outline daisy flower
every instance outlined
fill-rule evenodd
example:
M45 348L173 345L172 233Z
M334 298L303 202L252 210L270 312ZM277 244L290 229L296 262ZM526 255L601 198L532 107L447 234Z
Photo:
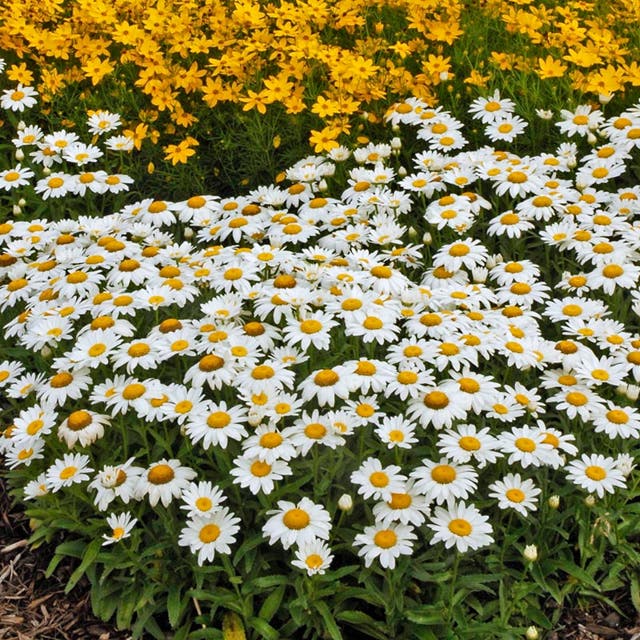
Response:
M183 503L180 508L187 511L187 517L193 517L197 516L206 517L220 509L221 505L226 499L223 493L219 488L208 481L204 481L196 484L192 483L183 490L182 495L182 499Z
M570 137L577 135L586 136L589 132L598 128L604 121L604 117L601 111L592 109L591 105L580 105L573 111L562 109L560 113L561 120L555 123L562 133L566 133Z
M402 416L393 416L391 417L385 416L380 422L375 431L376 435L380 440L384 444L390 449L396 448L411 449L411 447L420 441L415 437L415 431L416 425L406 419Z
M140 477L145 471L142 467L134 466L135 458L132 457L122 464L116 465L105 465L101 471L97 473L93 480L89 483L88 488L97 491L94 501L95 505L100 511L104 511L111 502L118 497L123 503L128 504L130 500L136 498L136 493Z
M188 467L182 466L180 460L174 459L163 459L152 464L139 479L136 492L138 500L148 495L150 505L154 508L159 501L167 508L174 498L180 497L182 492L196 475L195 471Z
M251 493L255 495L261 492L268 494L274 490L275 486L275 481L282 480L284 476L292 475L293 473L287 462L280 460L276 460L271 464L265 462L256 457L239 456L234 461L234 467L230 470L229 474L234 477L233 483L249 489Z
M458 464L463 464L473 460L481 468L493 463L502 455L498 448L498 443L495 437L491 436L488 427L477 430L476 426L471 424L458 424L454 429L450 429L439 436L437 446L440 454Z
M471 238L465 238L450 244L444 245L436 252L433 258L433 265L437 267L442 267L448 271L455 272L464 267L468 269L484 265L488 256L488 251L479 241Z
M414 480L416 490L424 494L428 499L440 504L458 499L466 499L477 487L477 472L469 465L461 465L453 463L446 459L442 459L438 462L427 459L423 459L421 466L413 470L409 476Z
M383 568L394 569L396 564L396 559L402 555L411 555L413 551L413 545L417 538L412 526L398 523L390 523L365 527L364 532L355 536L354 546L361 547L358 551L358 555L363 557L367 568L371 566L373 560L377 558Z
M243 455L247 457L256 457L270 464L279 459L288 461L297 455L296 448L292 440L287 437L284 432L280 432L275 426L265 425L259 425L255 430L254 434L244 440L242 444L243 450Z
M303 400L308 401L315 398L320 406L334 406L337 398L347 399L350 393L349 388L346 383L347 373L342 366L337 366L332 368L322 369L313 371L307 378L303 380L299 387Z
M264 537L269 539L269 544L272 545L277 542L281 542L283 548L287 549L295 544L300 545L310 542L315 539L328 540L331 528L331 517L328 512L323 506L316 504L307 497L303 497L297 504L292 502L278 500L277 509L268 511L266 515L271 516L264 525L262 529Z
M40 194L43 200L50 198L58 198L63 197L71 191L74 185L74 179L71 175L61 172L54 172L48 176L37 181L35 188L36 193Z
M389 501L376 503L373 508L373 514L377 522L385 525L391 522L399 522L403 524L410 524L420 527L425 521L426 517L429 513L429 499L417 490L413 481L408 481L403 492L393 493Z
M504 432L498 436L498 444L501 451L505 454L509 454L508 464L518 463L524 468L531 466L541 466L546 465L555 466L560 463L559 455L552 445L545 441L545 435L538 429L527 426L513 428L511 432Z
M352 472L350 479L352 483L358 486L358 494L362 495L364 499L372 498L376 500L383 500L387 501L391 500L392 493L398 493L403 491L407 477L401 475L401 467L394 465L390 465L384 468L379 459L372 457L368 457L360 466L356 471Z
M507 474L504 478L489 485L489 496L498 500L498 507L503 510L511 508L526 517L530 511L536 510L537 497L541 492L530 479L523 480L519 474Z
M614 493L616 488L625 488L626 484L624 476L618 467L617 460L600 454L582 454L580 460L575 460L566 465L568 480L591 493L595 493L601 498L607 493Z
M45 445L44 440L40 439L28 443L20 442L15 442L11 439L8 447L4 452L6 462L9 469L13 469L20 466L29 466L35 460L44 458L43 451Z
M424 394L420 394L417 398L410 398L407 411L409 417L415 419L424 427L431 425L436 429L451 426L454 420L467 418L468 404L460 401L460 393L454 389L455 394L441 386L429 388Z
M80 410L76 410L69 415L58 427L57 431L59 439L64 441L70 449L78 442L84 447L92 444L97 440L103 437L104 433L104 425L110 425L109 416L98 414L92 411Z
M228 508L224 507L207 517L196 516L188 520L187 526L182 529L178 542L179 546L188 546L191 552L197 555L198 566L202 566L205 561L212 562L216 553L227 555L231 553L231 546L236 540L235 535L240 529L240 518L235 517Z
M16 167L0 172L0 189L8 191L21 186L25 186L30 184L29 179L34 176L34 172L27 167L22 167L20 163Z
M492 528L488 521L488 517L481 514L475 506L452 502L447 508L437 507L430 521L427 526L435 532L430 542L432 545L442 541L447 549L455 546L458 551L464 553L470 549L474 550L493 543Z
M595 428L595 432L604 432L612 439L618 437L626 439L632 438L637 439L640 433L640 411L632 407L617 405L610 401L606 401L606 407L600 407L594 411L591 420Z
M33 107L37 102L35 96L39 95L35 89L29 86L24 86L21 82L13 89L7 89L3 91L0 100L0 106L4 109L10 110L16 112L21 112L28 108Z
M495 90L491 96L477 98L470 104L469 111L473 118L479 120L484 124L492 123L501 118L509 116L513 111L515 107L515 103L511 99L501 97L499 91Z
M240 405L229 406L223 401L216 403L205 401L206 411L194 419L188 420L184 426L185 433L194 444L201 443L203 448L207 449L213 446L227 447L230 439L239 441L248 435L244 426L247 422L248 412L246 408Z
M512 142L518 136L523 133L528 125L528 123L520 117L512 115L505 115L495 119L485 127L485 134L493 142L499 141L504 142Z
M130 536L133 529L138 521L130 512L123 512L125 513L118 514L112 513L107 518L107 523L111 529L111 534L103 534L104 541L102 546L104 546L118 542Z
M309 576L318 574L323 575L330 566L334 556L331 554L331 550L326 542L316 539L299 544L295 554L295 558L292 562L292 565L302 570L306 571Z
M89 467L90 461L88 456L80 454L63 454L63 458L55 461L46 471L46 480L47 488L52 492L56 492L64 487L83 482L89 479L89 474L94 470Z

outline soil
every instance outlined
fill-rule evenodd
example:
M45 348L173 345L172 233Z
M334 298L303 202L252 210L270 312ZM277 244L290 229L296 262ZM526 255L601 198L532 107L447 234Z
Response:
M34 550L30 549L27 542L30 532L28 520L19 509L11 508L11 501L6 490L4 479L0 476L0 640L129 640L131 636L92 616L88 582L81 580L69 595L64 594L64 587L75 566L74 560L62 561L50 579L43 578L55 544L45 544ZM640 617L630 602L628 593L621 591L612 598L624 615L618 614L597 601L586 609L570 609L564 611L557 629L547 636L547 640L640 640Z

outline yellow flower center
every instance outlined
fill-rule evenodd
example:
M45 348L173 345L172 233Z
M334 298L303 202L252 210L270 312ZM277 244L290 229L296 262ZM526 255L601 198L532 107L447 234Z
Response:
M418 379L418 375L414 371L408 370L402 370L397 375L397 381L401 384L408 385L415 384Z
M252 463L250 467L250 472L256 477L264 477L268 475L271 471L271 465L265 462L259 460Z
M376 545L381 548L386 549L390 548L396 545L397 541L397 534L393 530L387 529L376 532L373 540Z
M622 410L615 409L607 412L606 417L609 421L615 424L625 424L629 421L629 417L627 413Z
M461 257L466 255L470 252L470 248L466 245L462 243L456 243L450 247L448 252L450 256L457 257Z
M532 452L536 449L536 445L535 441L527 437L520 437L515 440L515 445L520 451L527 452Z
M172 467L166 464L162 463L156 465L149 470L147 474L147 478L149 482L155 485L165 484L173 480L175 476L175 473Z
M282 519L283 523L288 529L299 530L306 528L310 522L310 517L304 509L294 508L289 510L284 514Z
M71 413L67 419L67 426L70 430L75 431L79 431L83 429L88 426L92 422L92 418L90 414L86 411L82 410L78 410Z
M606 265L602 270L602 274L607 278L614 279L620 276L624 273L624 269L620 266L616 264Z
M431 409L438 410L447 407L450 401L447 395L443 392L436 390L426 393L423 402L424 405Z
M448 484L452 482L457 478L457 474L454 468L449 465L436 465L431 471L431 476L433 480L439 484Z
M205 496L198 497L195 502L195 505L198 510L202 512L207 512L212 508L213 504L210 498Z
M381 471L376 471L371 474L369 478L370 481L373 486L380 488L387 486L389 483L389 478L387 474Z
M64 180L61 178L57 177L53 177L48 180L48 186L52 189L56 189L60 187L64 184Z
M243 275L242 269L238 268L230 268L225 271L223 275L224 279L228 280L233 281L240 279Z
M308 319L310 320L305 320L301 322L299 326L301 331L306 334L311 334L316 333L322 329L322 323L314 319Z
M476 393L480 390L480 386L478 382L471 378L463 377L458 380L459 387L463 392L468 393Z
M224 366L224 359L214 354L210 354L202 357L198 365L199 369L204 372L210 372L219 369Z
M508 500L512 502L520 503L525 500L526 497L523 491L517 488L511 488L506 491L505 494Z
M76 474L78 470L77 467L71 465L71 466L66 467L60 471L59 476L60 480L66 480L71 478Z
M470 523L464 519L458 518L450 521L448 525L449 531L455 535L460 537L464 537L469 536L472 532L472 527Z
M566 401L570 404L574 406L582 406L588 403L588 398L581 392L574 391L570 392L566 395Z
M325 369L318 372L314 377L314 382L317 386L324 387L331 386L335 384L339 381L339 376L336 372L331 369Z
M126 400L134 400L142 396L145 392L146 388L143 384L139 383L133 383L128 385L123 389L122 393L122 397Z
M479 439L473 436L464 436L460 438L458 443L461 448L466 451L478 451L481 447L481 443Z
M311 439L319 439L323 438L326 434L327 430L325 426L319 423L312 423L305 426L304 432L307 437Z
M267 365L259 365L252 370L251 377L257 380L262 380L272 378L275 374L275 370L271 366Z
M367 316L364 320L362 324L363 327L368 330L378 330L383 327L383 323L381 319L377 317L373 316Z
M183 400L176 403L175 408L175 412L179 414L184 414L189 412L193 407L193 403L188 400Z
M370 269L370 274L377 278L387 279L392 277L393 273L392 269L387 266L379 265L380 266L375 266Z
M199 540L205 544L211 543L218 539L221 531L218 525L211 523L203 526L199 533Z
M602 467L597 465L591 465L585 468L585 475L592 480L596 481L600 481L604 480L607 476L606 470Z
M227 426L231 423L231 416L227 412L221 411L215 411L210 414L207 418L207 426L214 429L223 428Z
M324 561L320 555L316 554L311 554L306 557L305 562L308 568L313 570L317 569L321 567Z
M271 432L263 434L260 438L259 443L263 448L271 449L278 447L283 441L283 437L279 433L275 432Z
M101 343L97 343L88 348L88 353L90 357L97 357L101 355L105 352L107 348L105 344Z

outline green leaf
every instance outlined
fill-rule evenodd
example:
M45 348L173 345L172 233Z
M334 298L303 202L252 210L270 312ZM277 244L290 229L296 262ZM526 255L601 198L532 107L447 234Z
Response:
M100 551L102 544L102 539L95 539L86 547L80 564L72 574L65 588L64 593L67 594L72 590L85 573L87 569L96 559Z
M167 610L170 626L175 629L181 617L182 612L181 599L181 590L180 585L172 584L169 588L166 602L167 606Z
M597 591L602 586L598 584L592 576L583 569L574 563L568 560L563 559L554 562L555 567L560 569L584 584L589 586Z
M410 621L420 625L430 626L443 624L443 611L441 607L437 605L431 605L429 606L425 606L418 609L409 609L404 612L406 616Z
M531 606L527 606L525 613L526 617L537 625L544 629L548 630L552 628L552 623L544 613L539 609L535 607Z
M636 611L640 612L640 584L638 576L632 573L630 580L630 593L631 599Z
M259 589L266 589L288 583L290 579L283 575L275 575L271 576L266 576L258 578L250 582L249 585L252 587L256 587Z
M354 625L375 624L376 622L372 617L365 613L360 611L352 610L345 610L347 611L342 611L336 614L336 619Z
M268 622L271 620L278 609L283 599L286 587L285 585L280 585L277 589L272 592L265 600L258 613L258 617Z
M221 631L217 629L210 628L206 628L195 631L193 631L188 635L189 640L223 640L223 635Z
M319 601L314 605L322 617L326 627L326 630L329 634L332 640L344 640L334 618L327 605L324 601Z
M268 640L281 640L279 632L267 622L257 617L251 617L248 622L248 626L259 633L261 638Z

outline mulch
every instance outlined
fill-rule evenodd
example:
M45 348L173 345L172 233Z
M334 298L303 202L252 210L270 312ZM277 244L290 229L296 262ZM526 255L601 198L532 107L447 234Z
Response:
M130 640L130 636L95 618L91 612L88 582L81 580L68 596L63 590L76 564L72 559L61 562L52 576L44 580L44 573L54 550L55 544L45 544L33 550L29 548L27 541L30 535L29 522L20 509L11 507L11 501L7 493L4 479L0 476L0 640ZM613 598L624 617L597 602L587 609L570 609L563 612L558 629L547 636L547 640L640 640L640 617L631 604L627 593L621 592Z
M27 541L30 535L29 521L20 510L11 508L11 501L7 493L4 479L0 477L0 640L128 640L130 636L97 619L92 615L87 582L82 581L68 594L64 594L64 588L76 565L72 561L62 562L50 578L44 580L44 573L52 556L55 545L45 544L34 550L29 549Z

